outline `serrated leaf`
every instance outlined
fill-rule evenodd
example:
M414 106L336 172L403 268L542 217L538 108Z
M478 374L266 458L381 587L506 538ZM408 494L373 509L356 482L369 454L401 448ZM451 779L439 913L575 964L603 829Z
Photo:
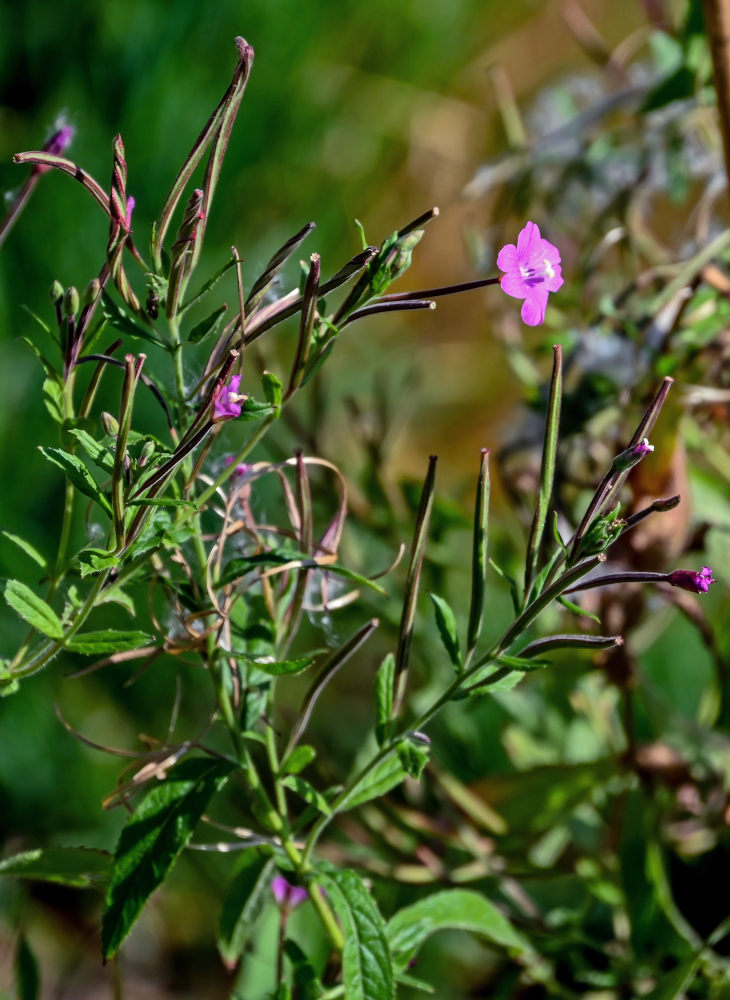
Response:
M47 560L40 554L36 548L24 539L10 532L3 530L1 534L20 548L44 570L47 568Z
M4 594L6 602L30 625L44 635L52 639L59 640L63 635L63 628L60 620L51 607L22 582L15 580L9 580L5 587Z
M325 815L331 815L332 810L329 803L323 794L316 789L306 780L295 774L290 774L281 780L281 784L293 790L299 795L309 804Z
M395 667L395 656L390 652L383 660L376 675L375 693L376 711L376 726L375 733L377 742L381 746L389 738L391 727L391 718L393 710Z
M353 808L374 798L382 796L405 779L406 773L401 762L396 753L392 752L382 760L352 788L338 806L338 812Z
M355 872L348 869L339 871L330 865L321 874L321 878L341 922L345 938L345 945L342 958L346 1000L392 1000L395 996L395 983L393 966L384 922L375 902L360 878Z
M39 451L50 461L61 469L79 492L98 502L107 513L111 514L111 506L100 490L92 475L82 461L76 456L64 451L59 448L39 447Z
M303 744L294 748L290 754L282 761L280 768L281 774L297 774L311 763L316 758L316 750L310 745Z
M211 798L223 786L235 766L225 761L198 758L183 760L160 784L153 787L142 800L122 831L117 847L102 923L102 955L106 959L114 955L139 915L150 894L160 885L191 836Z
M452 889L433 894L399 911L387 924L386 931L396 969L404 969L427 937L440 930L449 929L469 931L495 944L524 953L531 950L527 941L516 931L508 920L496 907L480 894L470 890Z
M253 848L244 853L224 898L220 916L217 943L221 959L228 969L235 968L255 928L255 924L269 893L274 870L274 860Z
M227 310L227 305L223 304L211 314L193 327L188 338L188 343L193 344L200 343L217 329L224 314Z
M118 556L101 549L90 548L82 550L78 555L78 559L80 564L80 571L82 578L94 573L115 567L119 564L119 560Z
M103 890L108 882L112 866L112 855L104 851L73 847L49 847L25 852L0 861L0 875L19 877L39 881L56 883L71 887Z
M110 629L98 631L91 631L84 633L77 633L66 641L65 646L69 651L85 655L103 655L140 648L149 644L153 638L148 634L140 631L121 631Z
M278 676L301 673L313 664L315 658L311 656L282 661L269 661L262 659L234 653L233 655L238 659L245 661L258 670L270 676Z
M434 606L436 622L443 645L455 670L459 674L463 672L463 663L459 643L454 613L449 605L444 599L433 593L428 594Z

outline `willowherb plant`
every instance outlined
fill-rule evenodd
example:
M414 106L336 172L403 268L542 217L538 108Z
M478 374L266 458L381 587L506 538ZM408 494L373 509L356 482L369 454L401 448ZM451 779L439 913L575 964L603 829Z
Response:
M65 497L56 558L48 561L31 542L8 535L39 565L47 585L44 597L17 579L5 584L5 600L30 628L16 655L3 661L0 682L6 696L63 652L94 658L78 675L125 661L147 670L163 655L191 658L206 670L215 700L214 715L200 720L200 732L175 741L171 734L140 756L138 769L106 801L130 812L113 856L69 847L31 851L0 862L0 873L105 887L101 953L114 958L152 892L163 882L182 850L194 846L240 853L223 906L217 942L224 964L236 968L266 898L281 908L279 959L271 978L275 997L391 998L398 983L417 984L409 968L426 936L443 927L465 928L510 952L531 977L551 980L526 932L516 929L509 915L477 892L451 888L425 897L385 919L358 871L325 861L319 845L337 815L384 796L407 778L420 778L429 758L428 724L449 702L513 686L555 649L607 650L622 643L622 636L575 632L533 637L529 630L542 611L556 601L580 613L565 595L595 587L647 581L705 594L713 581L710 568L661 573L606 571L609 547L648 516L676 507L679 497L658 500L632 516L620 516L619 498L628 473L652 451L649 439L673 380L664 378L626 447L617 454L569 538L550 530L562 392L562 349L554 349L538 491L521 582L510 580L516 611L495 638L483 639L489 534L490 453L483 449L476 486L468 625L461 636L450 604L432 593L435 616L451 676L431 703L416 711L409 706L411 649L435 488L435 457L429 462L413 534L397 637L376 675L372 754L335 787L317 776L314 748L303 741L311 714L326 685L380 626L369 617L339 647L306 649L301 626L307 611L335 612L366 588L382 595L381 584L342 564L339 553L348 510L346 482L334 464L300 451L278 462L252 454L293 398L314 378L348 325L379 313L434 307L436 297L494 284L523 301L522 317L529 326L543 322L549 295L562 285L560 254L531 221L496 260L504 275L421 291L391 292L437 209L425 213L375 246L367 245L329 277L323 277L319 254L311 254L298 287L280 295L279 274L314 227L309 223L280 248L246 293L238 252L191 294L227 144L253 63L253 49L241 38L231 85L195 142L152 228L148 265L132 239L133 209L122 137L115 138L109 192L63 153L71 134L14 159L33 165L32 183L51 166L80 181L111 220L104 263L82 292L53 285L56 331L40 323L59 350L55 363L35 347L44 371L43 395L59 430L59 445L40 449L65 479ZM257 384L248 347L288 319L298 324L298 337L286 378L263 370ZM243 790L242 818L223 845L192 841L213 801L227 784ZM309 900L336 957L323 968L285 934L289 913ZM113 601L135 618L132 590L142 582L150 588L150 631L92 627L98 608ZM316 675L288 732L275 727L278 679L310 670ZM218 278L233 269L239 298L231 319L222 303L192 327L188 310L212 297ZM277 484L285 517L278 524L262 520L252 499L266 477ZM88 521L102 518L106 542L74 549L72 524L85 503ZM151 394L169 429L165 440L138 425L135 407L142 392ZM325 526L319 525L310 476L315 470L331 478L333 502ZM98 412L99 387L120 370L122 383L116 412ZM145 373L147 354L124 352L131 338L168 363L168 374L153 378ZM236 428L233 455L218 447L223 427ZM4 236L32 190L30 183L1 230ZM203 181L180 206L206 153ZM131 266L143 269L147 296L136 291ZM222 729L228 745L207 741ZM181 217L175 237L169 236L176 212ZM191 386L185 376L198 363Z

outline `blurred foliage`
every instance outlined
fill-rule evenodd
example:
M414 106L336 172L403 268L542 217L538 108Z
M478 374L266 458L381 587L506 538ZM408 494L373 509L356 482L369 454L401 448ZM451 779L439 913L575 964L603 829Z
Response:
M500 302L501 325L491 324L532 409L511 417L498 462L512 517L496 528L490 554L507 573L520 571L515 543L535 492L546 348L560 339L569 356L558 480L560 508L574 517L661 375L678 380L655 437L656 451L631 478L624 503L638 510L649 497L683 493L681 507L629 535L620 556L632 568L711 564L721 584L703 600L632 590L594 606L628 642L594 666L565 652L515 690L451 706L431 731L434 759L423 782L341 821L328 847L331 857L370 870L384 911L415 900L430 883L473 884L502 906L542 956L526 969L462 934L436 936L413 972L453 999L470 996L724 996L728 986L725 884L729 867L728 544L729 277L726 194L699 3L661 29L645 27L590 68L569 72L524 102L524 118L503 94L503 119L518 116L510 148L478 169L464 192L475 213L491 223L468 232L476 269L489 269L496 247L514 238L515 220L534 217L559 244L572 274L549 312L550 332L526 338ZM72 155L105 182L113 133L123 132L139 218L148 221L220 90L220 66L238 32L256 45L257 61L233 139L209 232L208 248L236 243L256 274L272 250L310 217L317 220L321 246L359 249L352 218L388 231L428 207L400 188L402 217L385 219L382 192L403 159L415 92L449 89L452 77L496 36L510 33L540 5L466 2L337 4L219 4L212 16L179 2L165 12L149 0L128 3L28 4L0 9L0 159L41 144L58 110L65 107L79 130ZM61 663L0 708L0 833L8 853L45 842L110 847L123 817L98 808L115 781L119 764L71 738L52 715L52 703L87 737L122 748L164 728L176 688L176 665L163 661L131 687L122 668L70 682ZM60 493L48 493L46 470L29 448L42 437L36 362L11 338L28 331L22 303L47 317L44 292L54 278L80 285L98 270L104 227L83 192L64 176L43 180L0 256L0 327L4 332L0 424L3 524L50 547ZM231 982L215 966L211 885L219 892L230 875L224 863L190 852L129 944L127 996L228 996ZM362 378L346 384L355 449L354 515L346 542L353 565L386 566L417 505L418 487L388 474L386 433L412 389L405 375L369 389ZM36 948L55 997L93 995L97 911L69 889L1 886L8 970L18 927L16 959L32 996ZM312 739L333 781L367 735L376 649L333 682L318 707ZM444 487L434 509L425 588L447 595L462 615L469 515ZM246 1000L264 997L271 989L277 914L269 904L236 987ZM441 687L445 665L425 600L417 642L419 700ZM272 447L279 458L302 438L315 446L329 411L324 388L313 386L311 404ZM305 911L296 912L288 931L324 964L326 948ZM194 671L186 671L180 715L191 726L206 695ZM494 623L510 613L507 587L495 577L488 602ZM3 574L28 576L23 554L3 545ZM395 629L400 604L374 598L371 611ZM352 623L346 610L336 622L314 621L310 627L346 634ZM0 187L16 188L18 168L2 166ZM204 271L221 265L209 249ZM8 648L20 630L8 620Z

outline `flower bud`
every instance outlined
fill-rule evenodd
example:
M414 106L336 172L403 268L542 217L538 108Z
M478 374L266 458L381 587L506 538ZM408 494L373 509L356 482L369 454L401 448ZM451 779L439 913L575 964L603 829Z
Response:
M95 277L87 285L81 297L81 304L85 306L92 305L100 293L101 285L99 278Z
M712 576L712 571L710 567L702 567L701 571L696 572L680 569L678 569L667 575L666 580L671 585L695 593L707 593L710 585L716 582Z
M102 426L106 434L113 437L117 436L119 429L119 424L117 419L113 415L105 411L101 415L101 420Z
M60 307L64 297L64 288L58 280L54 280L50 288L49 293L52 304L57 307Z
M70 286L65 292L63 300L63 306L64 314L68 317L74 317L78 312L80 303L78 290L74 286Z

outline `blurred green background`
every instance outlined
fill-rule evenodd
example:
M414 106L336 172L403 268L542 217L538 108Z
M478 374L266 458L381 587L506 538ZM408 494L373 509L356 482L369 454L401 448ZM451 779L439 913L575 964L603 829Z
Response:
M310 219L318 225L301 252L321 251L326 274L358 250L357 217L373 244L434 204L442 209L417 252L406 287L430 287L493 273L494 244L514 207L463 195L480 165L504 148L505 132L496 97L503 69L518 101L527 103L545 82L592 66L565 19L566 4L536 0L354 0L350 3L265 0L210 5L144 0L60 3L26 1L0 5L0 190L13 193L26 175L10 162L14 152L40 147L62 112L78 130L70 155L106 186L110 172L112 138L119 131L125 141L136 238L141 247L182 159L225 88L235 60L234 35L244 35L257 55L215 200L200 274L217 268L236 244L249 282L283 241ZM346 398L371 400L380 379L396 387L414 379L395 417L399 432L387 461L392 478L422 475L429 452L441 455L441 492L460 503L476 470L479 447L500 441L522 392L493 333L506 314L514 326L517 308L493 290L439 303L437 312L363 325L342 338L326 382L326 425L315 436L322 455L353 473L358 461ZM120 764L68 737L55 716L53 705L89 737L119 747L134 745L139 733L163 729L175 684L172 670L152 672L139 687L122 688L122 675L72 682L59 663L0 706L0 841L6 853L51 842L111 848L124 816L98 807L115 784ZM55 442L41 405L38 363L16 338L37 334L23 305L50 320L48 289L54 279L81 287L100 270L107 223L86 193L66 175L45 175L0 254L0 524L52 552L61 492L34 445ZM166 996L212 998L229 995L214 953L215 899L228 870L220 860L191 855L168 889L156 897L130 943L127 1000ZM55 889L0 885L0 989L9 989L14 930L24 925L40 957L46 995L56 1000L110 995L96 958L97 901ZM531 690L443 721L443 757L469 782L512 762L555 764L545 732L586 758L596 717L574 721L557 709L530 729L523 720L539 718L545 702ZM610 47L646 23L644 6L634 0L584 0L581 6ZM578 691L599 718L611 714L610 695L579 680L578 670L554 680L564 704ZM695 702L712 667L685 623L671 635L696 658ZM15 548L0 541L0 574L30 580L28 564ZM331 696L332 714L370 697L365 682ZM193 718L199 693L194 675L187 677L182 710ZM3 615L3 653L11 652L20 630L11 615ZM257 953L251 975L266 982L267 958ZM564 274L580 250L566 247Z

